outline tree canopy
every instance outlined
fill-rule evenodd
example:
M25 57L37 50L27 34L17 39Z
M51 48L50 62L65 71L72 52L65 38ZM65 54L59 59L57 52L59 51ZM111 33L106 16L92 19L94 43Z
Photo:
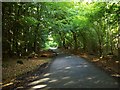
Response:
M2 5L3 12L2 13L3 41L2 39L3 45L3 57L4 55L15 56L13 55L22 56L27 55L34 51L35 53L39 53L40 50L44 48L55 47L61 47L67 49L71 49L78 50L81 52L85 52L97 54L101 56L103 55L112 54L118 56L120 53L120 19L120 2L115 3L101 2L90 2L92 3L84 2L36 2L38 3L31 2L27 3L23 2L10 2L12 3L3 2Z

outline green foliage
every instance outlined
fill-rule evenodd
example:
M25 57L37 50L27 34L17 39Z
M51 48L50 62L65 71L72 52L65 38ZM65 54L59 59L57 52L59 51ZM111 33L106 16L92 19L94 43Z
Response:
M34 26L40 22L33 17L25 17L23 18L22 19L23 23L24 23L31 26L31 25L35 25Z
M4 44L3 53L14 55L18 54L19 56L21 55L28 54L34 51L34 52L38 52L43 48L56 46L73 49L79 49L82 51L90 52L91 53L95 52L95 53L100 55L105 55L109 53L110 52L114 54L114 51L118 49L118 32L119 24L118 26L119 12L120 4L118 3L95 2L90 3L80 2L49 2L27 3L9 3L5 2L7 3L3 3L3 16L2 14L3 20L3 46ZM52 40L49 40L49 36L51 36Z

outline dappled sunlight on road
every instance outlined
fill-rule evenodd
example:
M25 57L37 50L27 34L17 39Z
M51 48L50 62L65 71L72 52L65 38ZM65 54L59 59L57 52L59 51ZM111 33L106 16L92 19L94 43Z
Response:
M74 84L76 82L72 81L68 81L70 82L64 84L64 86Z
M68 57L64 57L67 58L72 58L72 56L66 56Z
M67 67L64 69L70 69L72 67Z
M89 80L90 80L93 78L91 77L86 78Z
M68 76L64 77L61 79L70 79L70 77Z
M78 75L75 74L74 71L71 73L70 74L70 69L67 69L68 72L58 73L60 72L56 73L47 73L43 75L43 78L36 80L28 84L28 86L32 87L29 89L32 90L42 89L51 88L91 88L89 87L96 88L104 88L104 85L117 85L117 83L115 82L109 82L112 80L108 81L107 80L107 79L103 81L103 79L106 79L104 78L102 79L96 75L91 74L93 75L86 74L88 75L82 75L85 73L77 73ZM110 86L105 86L108 87ZM68 68L67 66L66 68Z
M9 86L13 84L13 82L12 82L2 85L2 82L1 85L3 87Z
M51 75L51 73L47 73L43 75L45 77Z
M33 85L41 83L49 80L49 78L44 78L30 83L27 85Z
M39 88L40 89L46 87L48 85L38 85L31 87L34 88L38 89Z
M40 77L34 80L29 82L26 87L29 87L29 90L33 90L46 89L44 90L51 88L116 88L118 85L118 83L112 78L106 74L106 73L99 69L95 67L95 66L81 58L73 56L68 55L68 56L63 55L63 56L61 55L52 62L49 68L49 70Z

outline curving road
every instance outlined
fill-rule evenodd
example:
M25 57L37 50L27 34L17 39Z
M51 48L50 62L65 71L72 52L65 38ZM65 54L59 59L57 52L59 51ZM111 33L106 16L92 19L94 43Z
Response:
M59 54L49 66L47 72L43 74L40 78L28 83L26 87L29 87L29 90L38 90L44 88L42 89L51 88L118 88L119 86L117 81L106 73L100 69L96 67L91 63L84 59L73 55L69 55L67 54L65 55L61 53L62 54Z

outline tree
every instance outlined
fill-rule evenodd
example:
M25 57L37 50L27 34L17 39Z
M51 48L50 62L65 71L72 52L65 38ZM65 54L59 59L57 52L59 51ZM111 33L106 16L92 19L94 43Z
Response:
M2 13L3 20L2 24L3 28L3 51L4 55L17 56L21 56L28 55L33 52L38 53L42 49L47 47L49 42L53 47L56 42L58 46L58 47L62 47L66 49L73 49L78 50L82 52L93 53L99 54L99 56L102 56L110 54L116 55L115 52L117 49L118 53L118 57L119 55L120 50L119 43L120 42L119 35L120 30L119 23L119 3L94 2L90 3L80 2L73 3L75 2L38 2L36 3L32 2L26 3L22 2L10 3L5 2L7 3L3 3L3 15Z

